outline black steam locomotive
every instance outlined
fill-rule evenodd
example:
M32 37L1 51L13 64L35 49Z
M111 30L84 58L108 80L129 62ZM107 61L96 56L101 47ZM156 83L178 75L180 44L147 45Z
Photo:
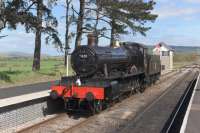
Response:
M160 74L160 61L159 56L151 55L150 56L147 52L148 49L143 45L138 43L122 43L120 47L115 48L109 47L98 47L82 46L78 48L72 53L71 60L72 66L76 73L78 75L83 78L94 78L115 79L125 77L129 77L133 75L143 74L142 75L146 78L150 78L153 76L157 76L157 78Z
M121 43L119 47L110 47L88 46L81 46L74 50L71 56L71 61L72 67L76 73L76 76L70 77L62 77L60 85L55 85L51 87L52 92L51 94L53 98L58 97L62 97L66 104L66 108L69 109L74 106L75 103L78 104L74 107L80 107L82 102L92 103L92 109L96 110L100 110L104 104L114 100L118 98L122 95L144 90L145 86L154 82L159 79L161 71L160 58L159 56L153 55L148 54L148 49L143 45L138 43L132 42ZM77 80L80 82L77 84Z
M82 46L76 49L72 54L71 60L73 69L75 70L77 74L83 77L99 77L103 78L114 77L119 77L124 75L125 74L130 74L140 72L145 69L144 68L144 47L141 47L141 45L135 44L125 44L118 48L104 47L96 47Z

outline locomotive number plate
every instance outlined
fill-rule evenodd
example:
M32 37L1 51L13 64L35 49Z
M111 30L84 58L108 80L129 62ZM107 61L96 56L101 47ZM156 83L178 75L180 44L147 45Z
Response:
M79 54L80 58L84 59L88 58L88 55L86 54L80 54L80 56Z

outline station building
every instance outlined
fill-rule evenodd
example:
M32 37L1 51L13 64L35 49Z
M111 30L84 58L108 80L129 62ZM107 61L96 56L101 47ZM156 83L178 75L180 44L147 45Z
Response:
M161 67L162 73L163 73L173 70L173 63L174 49L173 49L166 44L167 43L161 42L159 43L154 47L153 52L154 55L159 55L161 60Z

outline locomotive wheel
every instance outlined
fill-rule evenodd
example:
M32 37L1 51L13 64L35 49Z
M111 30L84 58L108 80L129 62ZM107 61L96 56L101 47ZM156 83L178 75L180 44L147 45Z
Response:
M56 91L51 91L50 93L50 97L54 100L58 99L58 95Z
M94 105L95 113L100 113L103 109L103 104L102 100L96 100L98 101L94 101Z
M140 91L142 94L145 90L146 89L142 86L141 85Z
M132 96L135 92L134 87L132 87L129 95Z
M103 110L103 104L102 100L95 100L90 102L89 103L89 104L91 111L93 115L99 113Z

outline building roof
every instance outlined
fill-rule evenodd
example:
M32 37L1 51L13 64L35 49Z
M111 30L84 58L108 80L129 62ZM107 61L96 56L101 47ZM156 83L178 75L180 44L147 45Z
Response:
M174 51L174 49L169 46L165 43L163 42L161 42L157 44L156 47L164 47L170 51Z
M127 44L136 45L140 47L146 48L147 50L147 46L143 44L135 42L122 42L122 44Z

